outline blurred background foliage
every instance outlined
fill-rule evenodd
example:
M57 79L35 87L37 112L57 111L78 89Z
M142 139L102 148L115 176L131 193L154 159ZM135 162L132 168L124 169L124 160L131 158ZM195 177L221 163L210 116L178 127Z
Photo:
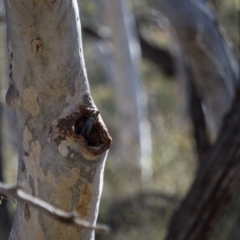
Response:
M98 222L109 224L113 232L108 236L97 235L95 239L100 240L108 239L121 240L127 239L132 240L162 240L166 234L168 221L177 205L188 189L194 177L197 165L197 159L191 132L191 127L185 111L182 89L176 77L167 77L158 66L147 60L142 59L141 70L148 97L149 120L151 124L151 128L153 147L153 175L152 180L143 185L135 175L131 165L121 161L116 155L114 139L117 134L117 121L118 117L115 105L114 92L112 83L108 80L107 75L99 61L96 50L97 41L83 34L83 48L92 96L113 138L113 145L109 152L105 170L105 178ZM2 145L4 177L5 182L16 183L17 159L16 152L12 146L14 142L9 135L14 135L7 124L9 120L5 118L1 128L1 133L4 139ZM219 15L220 22L238 50L239 48L239 5L238 0L222 0ZM229 211L222 220L216 230L214 239L237 239L235 233L240 225L240 215L232 214L240 209L239 197L229 205ZM7 84L7 73L6 26L2 17L0 29L0 81L2 106ZM81 18L83 23L98 26L101 16L95 0L79 0ZM148 40L164 48L168 48L168 39L161 29L151 28L144 26L142 30ZM135 0L132 3L134 14L144 14L153 8L153 1ZM13 218L16 204L13 200L8 200L8 208ZM4 239L1 234L0 228L0 239ZM1 205L0 207L0 219L1 217Z

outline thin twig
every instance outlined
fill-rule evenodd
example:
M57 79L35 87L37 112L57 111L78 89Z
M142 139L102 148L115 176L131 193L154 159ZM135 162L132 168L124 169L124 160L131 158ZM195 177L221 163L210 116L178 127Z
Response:
M62 210L53 206L46 202L23 191L20 186L14 185L16 186L9 186L0 182L0 193L1 193L10 197L10 196L18 200L19 201L24 202L35 208L40 210L41 212L45 213L59 221L69 224L75 224L82 227L92 230L94 230L99 233L105 233L109 232L109 227L105 225L101 224L97 224L95 225L86 220L80 219L78 214L76 211L68 212Z

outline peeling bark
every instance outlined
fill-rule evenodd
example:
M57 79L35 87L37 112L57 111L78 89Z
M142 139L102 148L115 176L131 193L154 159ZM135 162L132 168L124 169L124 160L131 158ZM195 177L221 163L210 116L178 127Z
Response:
M7 14L10 79L10 83L6 98L7 103L15 109L17 116L17 132L19 160L18 182L23 185L25 191L46 201L66 211L77 210L81 218L85 219L94 223L97 217L99 202L102 188L103 172L107 151L111 144L111 139L100 116L95 121L88 137L76 133L76 124L83 126L92 111L98 111L91 97L86 72L81 41L80 24L77 1L43 1L29 0L19 1L5 0L5 6ZM94 239L93 231L66 225L56 222L29 206L19 202L10 239L35 239L37 235L39 239Z

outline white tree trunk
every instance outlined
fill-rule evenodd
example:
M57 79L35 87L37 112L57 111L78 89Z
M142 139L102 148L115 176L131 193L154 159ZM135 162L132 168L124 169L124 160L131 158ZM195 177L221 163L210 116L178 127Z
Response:
M103 172L107 149L111 144L111 139L101 118L97 119L88 138L76 133L76 127L81 128L91 114L96 108L91 98L84 61L81 40L79 12L76 0L70 1L59 0L61 1L26 0L18 1L6 0L5 5L7 16L8 42L10 75L10 83L6 98L8 104L15 109L17 117L17 130L16 137L18 141L19 160L18 183L22 185L25 191L67 211L76 210L83 219L95 222L98 214L98 207L102 188ZM94 238L94 232L66 225L53 220L27 205L18 203L15 219L10 238L11 240L22 239L30 240L35 239L77 239L88 240Z
M102 0L99 2L103 3L102 9L104 9L105 23L111 30L111 39L113 46L112 57L109 67L113 69L112 76L115 87L117 109L119 116L118 143L122 159L127 160L128 164L132 164L139 169L143 182L149 180L152 172L151 167L152 144L151 139L150 125L148 120L147 103L147 96L142 81L140 71L140 60L141 54L138 40L136 35L134 19L126 0Z

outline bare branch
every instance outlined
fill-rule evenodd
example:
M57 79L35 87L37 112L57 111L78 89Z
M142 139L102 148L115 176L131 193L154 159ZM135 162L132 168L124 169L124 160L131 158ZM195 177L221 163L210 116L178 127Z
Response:
M9 186L0 182L0 193L1 193L10 197L10 196L18 200L19 201L26 203L44 213L45 213L59 221L69 224L75 224L82 227L92 230L94 230L99 233L105 233L109 232L109 227L105 225L101 224L97 224L95 225L86 220L80 219L78 213L74 211L70 212L67 212L55 207L48 203L23 191L20 186L14 185L16 186Z
M208 8L205 5L198 1L194 0L189 0L189 3L205 14L206 17L210 19L210 20L216 24L217 23L217 19L215 14Z

